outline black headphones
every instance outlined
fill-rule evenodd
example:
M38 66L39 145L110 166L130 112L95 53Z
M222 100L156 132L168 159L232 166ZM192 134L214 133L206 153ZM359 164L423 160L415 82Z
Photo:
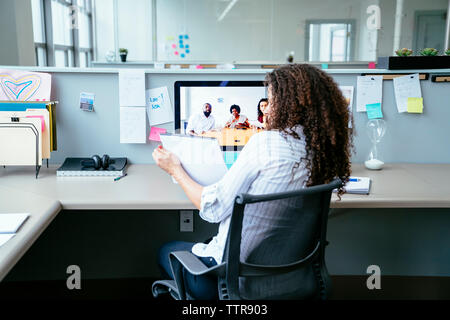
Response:
M115 163L115 161L110 158L108 154L104 154L102 158L101 158L97 155L92 156L91 159L87 160L82 160L80 163L83 168L95 168L93 169L98 170L101 168L105 170L109 168L109 165Z

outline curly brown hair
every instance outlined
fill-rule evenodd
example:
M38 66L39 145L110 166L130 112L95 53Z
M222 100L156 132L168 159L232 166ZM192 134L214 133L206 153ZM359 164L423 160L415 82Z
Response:
M275 69L266 75L265 83L268 87L270 111L267 123L267 130L279 130L296 138L301 139L294 130L295 126L302 125L306 144L306 157L299 160L304 162L309 175L306 185L311 186L330 182L338 176L344 183L348 181L351 171L351 152L353 148L352 135L348 128L350 116L348 108L348 104L334 80L325 72L313 66L306 64L288 64ZM341 187L338 191L339 198L346 191Z

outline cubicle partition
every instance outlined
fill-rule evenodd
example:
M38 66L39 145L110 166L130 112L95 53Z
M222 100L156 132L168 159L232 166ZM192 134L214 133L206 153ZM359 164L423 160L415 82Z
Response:
M61 164L66 157L86 157L96 154L108 153L112 156L127 156L131 163L142 164L154 163L151 154L157 143L149 141L145 144L121 144L119 131L120 119L118 69L66 69L45 68L38 70L52 73L52 99L59 101L57 113L58 135L58 151L52 153L50 163ZM425 73L429 75L428 80L420 80L424 102L424 114L397 113L392 80L384 80L382 108L384 118L387 123L387 131L378 147L386 162L427 163L450 163L450 149L448 145L450 110L450 83L431 81L432 75L441 74L450 74L450 69L443 70L414 70L404 71L400 73ZM172 105L174 105L174 81L227 80L263 80L267 70L256 69L216 70L161 70L147 69L146 74L146 89L167 86ZM384 70L350 70L327 70L339 85L355 87L353 104L355 152L351 161L358 163L364 162L370 147L370 143L365 127L368 120L366 112L356 112L356 82L359 75L372 73L399 74L399 72ZM84 112L79 108L80 92L89 92L95 94L94 112ZM173 131L173 123L166 123L160 126ZM147 138L150 129L147 119Z
M63 210L26 256L21 260L6 280L53 280L66 278L65 266L76 263L82 267L84 278L93 279L159 277L156 259L158 247L167 240L201 241L215 234L218 225L206 223L196 216L194 233L179 233L179 218L176 210ZM450 209L406 208L376 209L333 209L329 221L327 264L331 275L352 275L367 276L367 266L380 265L382 275L409 276L450 277L449 241ZM118 69L85 69L19 68L52 73L52 99L59 101L57 109L58 150L52 153L50 163L55 165L63 162L66 157L87 157L94 154L127 157L132 164L153 164L151 153L158 143L147 140L147 144L121 144L119 133L119 106ZM420 80L424 105L423 114L397 113L392 80L384 80L382 110L388 129L378 148L386 163L450 163L450 83L431 81L433 75L450 74L450 69L440 70L410 70L400 72L428 74L427 80ZM167 86L172 105L174 105L174 82L182 80L263 80L267 70L252 69L220 70L161 70L147 69L146 74L146 89ZM355 152L352 159L355 164L364 162L370 146L365 127L368 120L366 113L356 112L356 91L353 102ZM328 70L339 85L356 87L357 77L362 74L399 74L388 70L351 70ZM95 93L94 113L80 110L79 101L81 92ZM160 126L172 131L174 123L167 123ZM150 192L165 192L156 188ZM150 128L147 121L147 137Z

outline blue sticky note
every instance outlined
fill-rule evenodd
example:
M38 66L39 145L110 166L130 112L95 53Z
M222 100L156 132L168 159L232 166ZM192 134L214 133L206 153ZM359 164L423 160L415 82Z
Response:
M180 58L184 58L185 56L185 54L183 52L180 56L182 57Z
M190 54L190 50L186 50L187 55L189 52Z
M185 35L184 38L187 39L188 39L188 35Z
M375 103L373 104L366 104L366 108L368 119L372 119L383 118L383 116L381 108L381 103Z
M188 49L189 47L188 43L187 45L186 43L185 48Z
M325 63L321 65L322 67L322 69L328 69L328 64L325 64Z
M182 39L184 37L181 35L179 35L179 39Z

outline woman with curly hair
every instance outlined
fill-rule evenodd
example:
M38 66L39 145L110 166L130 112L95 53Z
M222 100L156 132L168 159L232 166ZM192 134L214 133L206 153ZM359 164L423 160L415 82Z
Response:
M179 184L193 203L200 211L200 217L209 222L220 223L218 234L208 243L171 242L161 247L159 262L169 278L171 273L168 258L168 252L179 250L187 250L199 257L208 267L221 263L226 240L235 197L239 193L265 194L295 190L304 187L328 183L338 176L344 182L348 181L350 174L351 136L348 131L349 113L346 102L337 85L327 73L307 64L290 64L278 68L267 74L266 81L270 111L268 113L266 130L252 136L231 168L219 182L208 186L202 186L192 180L184 170L176 156L163 148L156 148L153 154L156 164L169 173ZM217 284L213 278L188 276L186 285L196 291L191 293L199 299L217 299ZM245 206L244 221L264 221L268 225L273 218L270 214L271 202ZM265 226L250 224L242 235L242 243L251 243L256 240ZM241 248L241 262L246 260L246 248ZM339 198L344 192L342 187L338 191Z

